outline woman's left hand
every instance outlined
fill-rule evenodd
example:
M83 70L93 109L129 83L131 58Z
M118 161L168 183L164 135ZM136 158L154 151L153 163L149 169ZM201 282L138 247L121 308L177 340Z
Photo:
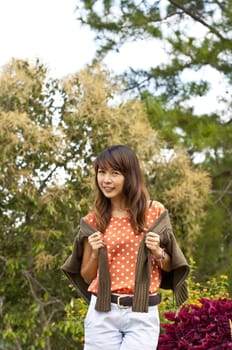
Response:
M157 234L153 232L148 232L146 235L145 239L145 243L148 249L150 249L154 257L158 259L162 256L162 252L163 252L162 248L160 246L160 236Z

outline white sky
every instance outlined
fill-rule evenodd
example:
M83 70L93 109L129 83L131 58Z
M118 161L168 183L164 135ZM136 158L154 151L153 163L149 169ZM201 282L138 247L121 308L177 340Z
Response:
M39 58L49 69L53 78L60 78L68 74L77 72L85 66L85 64L90 63L95 54L94 34L90 32L87 28L81 28L76 18L75 9L77 0L0 0L0 67L9 62L11 58L19 58L34 61L35 58ZM162 49L156 45L142 41L138 43L131 43L126 45L121 49L120 54L116 54L112 53L107 56L106 61L110 69L116 72L121 72L129 66L135 68L144 68L153 67L160 63L165 59ZM211 93L208 98L198 99L196 105L199 113L209 111L209 105L213 109L217 109L216 93ZM217 86L219 77L214 76L215 85Z
M76 3L75 0L2 0L0 2L0 66L8 62L12 57L33 60L38 57L50 68L53 75L59 77L77 71L90 61L94 53L94 48L93 35L87 30L80 30L74 11Z
M49 68L53 77L61 77L67 74L76 72L83 68L85 64L90 63L95 53L94 35L86 28L81 27L76 19L75 8L77 0L0 0L0 67L9 61L12 57L33 60L39 57ZM149 44L141 41L139 44L132 43L123 48L119 55L110 54L105 62L113 69L120 72L130 65L135 68L140 66L147 67L162 61L162 53L157 51L149 55L143 55L142 59L138 52L144 52Z

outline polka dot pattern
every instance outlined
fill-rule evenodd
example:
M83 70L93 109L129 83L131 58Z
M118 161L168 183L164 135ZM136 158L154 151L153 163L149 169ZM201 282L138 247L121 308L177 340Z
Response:
M108 226L104 234L104 239L106 244L111 278L111 290L113 293L128 294L134 294L134 286L136 262L139 246L144 234L135 235L129 218L114 217L112 217ZM163 204L154 201L151 207L147 211L147 228L152 224L155 219L157 219L164 210ZM149 293L156 293L160 285L160 272L158 266L150 265L152 266L151 273L151 281ZM94 280L93 280L89 287L89 292L97 293L98 285L98 277ZM94 225L94 218L93 213L90 213L84 218L89 224Z

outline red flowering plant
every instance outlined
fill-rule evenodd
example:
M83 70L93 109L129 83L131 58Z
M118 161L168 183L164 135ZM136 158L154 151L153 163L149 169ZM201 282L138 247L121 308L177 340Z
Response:
M216 300L202 298L198 300L202 303L199 305L192 304L184 306L181 309L177 314L174 312L168 312L164 314L166 319L172 323L162 324L163 332L160 336L158 350L180 349L181 350L227 350L232 349L232 299L220 298Z

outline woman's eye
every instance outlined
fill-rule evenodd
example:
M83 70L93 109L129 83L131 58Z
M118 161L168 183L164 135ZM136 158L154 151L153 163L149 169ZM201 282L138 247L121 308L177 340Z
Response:
M104 173L104 170L102 169L98 169L98 173L100 173L100 174Z

